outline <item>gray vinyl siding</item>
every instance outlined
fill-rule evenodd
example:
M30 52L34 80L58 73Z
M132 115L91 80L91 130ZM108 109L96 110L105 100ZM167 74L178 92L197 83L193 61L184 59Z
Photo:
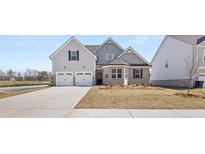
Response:
M141 78L133 78L133 70L134 68L129 68L128 73L129 74L128 77L129 75L128 80L128 84L144 84L142 85L149 84L150 83L150 79L149 68L143 68L143 77ZM142 69L140 68L135 68L137 69Z
M124 51L120 49L116 44L112 43L106 43L96 52L97 60L97 64L106 64L110 62L112 62L105 59L107 58L106 54L113 54L113 58L115 58L119 56L119 55Z

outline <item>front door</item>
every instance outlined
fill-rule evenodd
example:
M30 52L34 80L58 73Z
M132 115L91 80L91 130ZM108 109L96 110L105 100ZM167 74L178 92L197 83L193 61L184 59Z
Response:
M97 82L96 80L97 85L102 85L102 72L98 72L97 75Z

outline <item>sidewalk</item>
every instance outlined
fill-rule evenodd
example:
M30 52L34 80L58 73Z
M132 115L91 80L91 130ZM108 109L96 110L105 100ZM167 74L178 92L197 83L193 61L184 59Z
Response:
M151 109L73 109L68 116L68 118L205 118L205 110L182 110L184 109L172 110L155 109L149 110Z

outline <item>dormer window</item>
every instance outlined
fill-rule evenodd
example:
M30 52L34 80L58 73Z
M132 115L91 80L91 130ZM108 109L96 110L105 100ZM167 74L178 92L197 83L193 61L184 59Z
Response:
M113 54L106 54L107 61L108 60L113 60Z

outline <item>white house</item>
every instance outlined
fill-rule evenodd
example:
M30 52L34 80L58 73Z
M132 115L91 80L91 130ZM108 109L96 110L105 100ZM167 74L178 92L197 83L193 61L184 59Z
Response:
M183 87L187 87L189 80L188 70L189 64L186 62L192 62L193 56L194 51L197 55L197 63L198 67L197 71L193 80L193 85L191 86L194 86L195 81L199 80L200 81L205 81L205 51L204 44L205 37L201 35L169 35L164 37L164 39L161 44L153 58L151 62L152 66L151 71L151 77L150 77L152 86L153 85L164 86Z

